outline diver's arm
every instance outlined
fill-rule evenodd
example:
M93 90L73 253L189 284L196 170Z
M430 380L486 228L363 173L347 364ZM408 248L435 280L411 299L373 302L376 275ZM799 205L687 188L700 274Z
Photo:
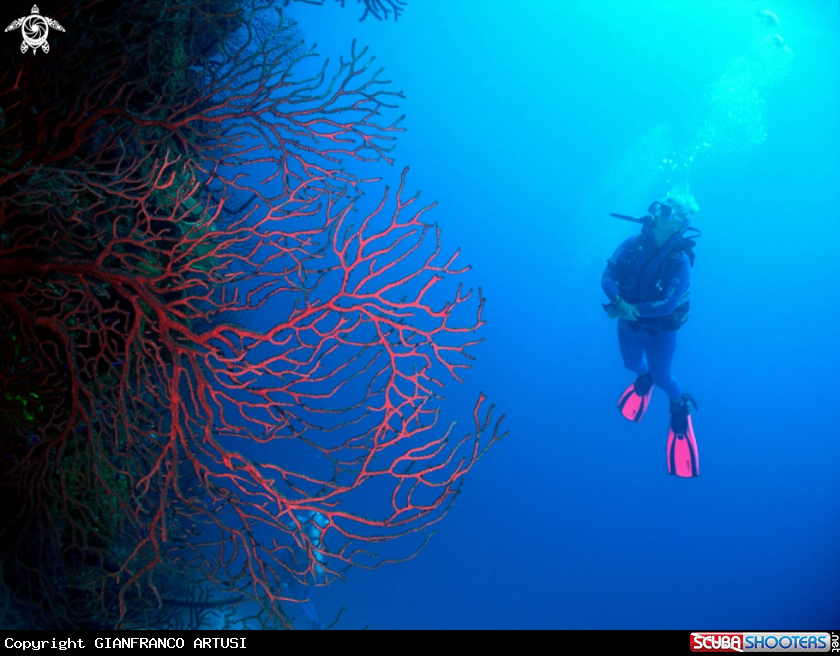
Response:
M612 256L607 262L607 266L603 272L601 282L603 290L611 302L614 302L620 295L618 282L616 278L616 266L623 256L626 249L630 247L635 238L631 237L623 242L616 250Z
M622 299L620 295L620 289L616 274L618 262L622 259L627 249L632 248L636 238L632 237L624 241L616 250L612 257L608 260L607 265L602 275L602 288L611 302L602 306L610 319L626 319L633 322L638 318L639 314L635 306Z
M618 283L615 278L613 269L609 264L603 273L601 282L603 290L611 302L613 302L620 297Z
M668 281L664 297L656 301L637 304L636 307L641 317L665 317L673 313L688 287L690 280L690 265L687 257L683 255Z

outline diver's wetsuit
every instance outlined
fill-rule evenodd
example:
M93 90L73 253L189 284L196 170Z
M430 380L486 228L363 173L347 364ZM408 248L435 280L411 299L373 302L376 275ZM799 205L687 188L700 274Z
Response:
M664 390L673 402L680 401L682 396L679 383L671 374L671 362L676 346L676 329L680 324L673 320L674 311L680 307L687 308L687 296L690 278L690 258L678 249L687 225L681 231L673 235L660 249L656 249L650 228L645 226L642 231L644 238L633 236L622 243L610 259L602 277L602 288L611 300L617 295L638 309L641 318L633 323L623 318L618 320L619 344L625 367L640 376L650 370L655 385Z
M312 603L309 598L309 587L297 580L295 576L288 574L282 584L283 592L283 596L287 598L283 603L293 603L305 614L311 625L312 629L318 630L324 628L318 617L317 613Z

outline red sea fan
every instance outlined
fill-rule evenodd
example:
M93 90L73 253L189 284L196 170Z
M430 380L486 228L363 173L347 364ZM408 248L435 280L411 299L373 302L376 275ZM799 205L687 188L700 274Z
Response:
M392 556L377 556L372 545L419 531L445 514L471 464L501 435L479 396L471 433L437 425L442 386L467 366L484 299L446 283L468 269L441 252L438 227L421 221L428 209L405 195L405 171L396 194L379 189L380 203L368 206L360 194L378 184L357 176L352 162L385 160L399 122L380 123L394 97L355 46L348 60L297 74L315 54L302 51L293 28L266 5L217 2L115 4L95 1L57 15L77 41L62 54L62 65L36 71L30 62L0 80L3 124L0 219L0 405L6 493L2 610L7 625L66 627L158 627L180 622L185 608L241 607L261 626L289 626L282 607L285 581L325 584L351 565L373 567Z

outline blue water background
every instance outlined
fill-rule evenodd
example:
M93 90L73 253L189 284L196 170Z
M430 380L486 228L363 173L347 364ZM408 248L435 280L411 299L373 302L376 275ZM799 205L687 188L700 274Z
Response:
M401 168L410 165L408 188L440 203L430 218L442 226L445 251L461 246L463 262L473 264L466 281L485 290L487 325L464 384L447 389L446 414L466 433L479 389L498 405L511 434L473 469L457 502L427 547L409 563L349 573L346 582L312 592L313 602L326 624L345 606L340 626L382 628L568 628L827 629L840 627L840 344L840 38L840 11L837 0L615 1L411 0L399 22L358 21L356 6L290 7L308 41L325 57L347 56L353 38L370 47L396 90L405 90L406 133L399 135L395 166L375 168L396 186ZM692 276L692 318L680 332L674 374L700 404L694 418L701 459L701 477L689 481L667 475L664 451L668 418L665 394L658 390L641 426L624 421L614 405L633 375L621 368L614 323L604 316L599 281L605 260L636 227L607 217L608 212L638 214L686 175L701 209L693 223L703 231ZM756 11L775 11L779 25L767 24Z

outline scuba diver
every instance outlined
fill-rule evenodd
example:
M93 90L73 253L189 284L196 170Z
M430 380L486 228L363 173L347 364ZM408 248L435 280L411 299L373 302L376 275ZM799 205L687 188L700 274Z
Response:
M682 393L679 383L671 374L671 363L676 347L676 331L688 320L690 270L694 263L693 240L686 237L686 232L701 233L689 225L689 216L700 210L694 198L688 191L672 190L663 201L655 201L649 206L647 215L639 218L615 213L610 216L642 224L641 233L624 241L609 260L602 277L602 288L611 301L603 306L609 318L618 319L618 341L625 368L637 373L637 379L623 392L617 407L628 420L640 422L648 406L654 385L665 391L670 400L670 424L667 445L668 473L687 478L699 476L699 457L690 414L691 406L697 407L692 396Z
M286 561L286 572L281 585L286 602L295 604L305 615L314 630L322 630L326 627L321 622L309 597L309 583L299 579L295 572L301 562L306 563L309 557L304 545L309 542L312 548L311 552L315 562L313 567L314 577L313 583L324 582L326 573L323 566L325 559L322 550L324 546L322 540L323 534L329 523L327 517L318 511L310 511L302 513L296 513L294 522L286 522L287 528L296 533L299 529L300 534L293 549L293 558Z

